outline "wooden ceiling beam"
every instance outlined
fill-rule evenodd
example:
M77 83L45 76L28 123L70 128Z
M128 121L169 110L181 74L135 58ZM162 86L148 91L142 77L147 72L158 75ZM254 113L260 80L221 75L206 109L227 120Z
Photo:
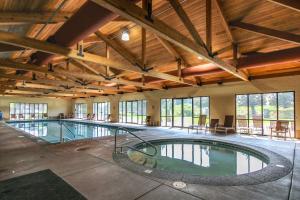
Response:
M31 83L38 84L45 84L51 87L52 86L67 88L72 88L72 87L80 89L91 89L96 90L113 91L117 92L118 91L122 91L121 87L120 89L119 89L115 87L109 87L96 85L90 84L84 85L84 86L78 83L73 83L75 82L57 80L47 79L41 79L37 78L37 80L33 80L30 78L25 76L21 76L4 74L0 74L0 78L4 78L22 81L25 81L25 84Z
M182 7L179 1L177 0L168 0L171 5L186 28L195 41L195 42L201 46L205 47L205 45L198 32L190 19L187 14Z
M263 35L281 40L298 44L300 44L300 35L298 35L290 33L284 31L280 31L264 27L247 23L236 21L232 22L230 22L230 26L236 27L244 30Z
M296 11L299 12L300 12L300 1L298 0L266 0L268 1L282 6Z
M13 52L26 50L24 48L16 46L5 44L1 44L0 42L0 53L8 53Z
M211 0L206 0L206 46L209 53L212 54L212 4Z
M178 51L167 41L161 38L155 34L154 35L161 44L169 53L169 54L173 56L175 60L178 60L179 59L183 61L185 65L189 65L185 59L184 59L182 55L180 55Z
M135 67L121 62L110 60L104 57L88 53L85 52L83 57L77 54L79 53L75 50L44 41L42 41L34 39L27 37L20 36L14 33L0 31L0 42L7 44L9 44L19 46L26 48L30 48L38 50L44 52L52 54L56 54L64 56L70 58L91 62L98 64L104 65L108 65L117 69L125 70L130 71L136 72L140 72L142 70L139 70Z
M114 79L112 80L106 79L101 76L85 73L81 73L83 74L77 73L69 72L65 70L57 69L53 72L43 69L41 69L41 67L31 64L27 64L15 62L11 60L5 59L0 59L0 68L10 68L23 70L37 72L46 73L55 76L61 76L61 75L69 77L73 77L85 80L101 81L114 83L127 85L131 85L139 87L154 89L161 89L161 87L155 85L147 84L143 84L138 82L130 81L119 78Z
M110 39L99 31L95 32L96 37L97 36L106 43L119 54L133 65L136 66L137 70L140 71L143 69L143 63L133 55L130 51L126 49L114 40Z
M236 42L233 35L225 15L223 10L221 0L213 0L215 7L218 13L220 18L219 18L222 25L225 30L226 33L228 37L232 43L236 43Z
M52 18L53 13L51 12L13 12L1 11L0 14L0 24L3 25L25 24L44 24L46 23L50 24L64 22L69 19L72 15L72 13L68 13L64 12L58 13L54 16ZM50 16L51 17L52 17L51 21L49 21Z
M248 82L248 76L241 71L237 70L235 67L227 63L216 57L213 57L208 54L205 48L197 44L168 25L160 20L152 16L152 20L148 20L144 17L148 15L144 10L132 3L126 1L110 0L92 0L92 1L105 8L121 16L126 18L143 27L151 31L161 37L171 42L192 53L197 56L201 57L205 60L212 63L226 71L243 80Z
M77 60L73 59L70 59L70 63L71 63L81 69L86 69L94 74L98 75L102 74L101 73L97 71L97 70L92 67L91 67L87 64L82 61Z
M133 65L137 66L141 69L145 68L141 60L137 58L130 52L115 41L113 40L108 39L107 36L103 35L100 31L95 32L95 34L104 41L113 49L117 52L128 61ZM180 80L180 78L176 76L171 75L156 71L152 70L148 71L144 71L138 72L143 75L150 76L166 80L184 84L192 85L196 86L197 85L192 83L192 82L184 80Z

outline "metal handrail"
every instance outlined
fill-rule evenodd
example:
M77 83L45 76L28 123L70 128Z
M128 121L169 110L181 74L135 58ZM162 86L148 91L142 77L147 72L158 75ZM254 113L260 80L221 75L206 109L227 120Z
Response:
M68 127L68 126L63 123L62 124L75 138L76 136L77 135L72 132L74 131L71 131Z
M75 139L76 135L72 132L74 131L72 131L63 123L64 122L60 120L60 126L61 124L60 131L60 139L62 143L63 139L62 128L63 125L74 137Z
M114 139L115 143L114 145L115 147L115 152L116 154L117 146L117 133L119 130L123 130L127 132L131 135L140 140L144 143L145 143L150 146L154 149L154 154L150 154L142 151L134 147L129 146L125 146L128 148L141 153L146 155L149 156L153 157L154 156L157 154L157 149L154 145L147 141L136 135L126 128L122 127L117 127L116 131L115 132L115 141Z

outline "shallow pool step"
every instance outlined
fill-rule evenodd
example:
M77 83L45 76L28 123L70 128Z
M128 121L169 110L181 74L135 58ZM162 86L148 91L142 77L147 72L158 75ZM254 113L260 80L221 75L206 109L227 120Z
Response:
M147 161L146 157L142 154L138 152L133 151L128 154L128 155L131 160L136 163L141 165L145 165L146 161Z
M147 157L145 163L143 164L145 167L152 168L156 168L157 164L157 160L154 158Z

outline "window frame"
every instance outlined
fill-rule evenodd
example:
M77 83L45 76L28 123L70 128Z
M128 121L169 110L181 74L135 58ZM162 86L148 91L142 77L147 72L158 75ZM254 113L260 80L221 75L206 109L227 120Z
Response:
M202 105L204 104L202 102L204 98L208 98L208 107L209 111L208 115L208 121L210 121L211 112L210 105L210 96L192 96L194 97L189 97L163 98L160 99L160 126L167 127L172 127L185 128L190 127L188 126L184 126L184 104L183 106L184 99L191 99L192 101L192 123L190 126L192 126L196 125L194 121L195 118L199 118L200 115L202 115L203 109ZM181 126L174 126L174 100L178 100L179 98L181 101ZM162 116L162 108L161 103L162 105L162 100L165 100L165 106L166 104L167 105L167 99L172 100L172 116L168 116L167 107L167 106L166 105L166 109L165 115ZM200 98L200 112L199 116L196 116L194 113L194 99L196 98ZM167 118L170 117L172 118L172 126L167 126ZM165 125L162 124L162 120L163 116L165 119Z
M48 103L36 103L18 102L9 102L9 118L11 121L11 115L14 114L16 115L16 120L20 120L19 118L19 114L21 114L23 115L23 119L21 120L32 120L32 117L31 117L34 113L34 119L37 120L45 118L42 116L45 114L49 115L48 114ZM14 112L12 112L11 105L12 104L14 104ZM15 112L17 111L16 107L18 107L19 112ZM46 112L44 112L44 107L46 107ZM33 110L31 110L31 108L33 105ZM26 107L27 109L28 107L28 113L27 111ZM37 110L37 112L35 111ZM17 105L19 106L16 106ZM37 109L36 108L37 106Z
M278 91L280 92L275 92L257 93L237 94L235 94L235 124L237 128L237 121L240 120L247 120L247 128L250 128L250 121L254 119L250 119L249 108L249 96L252 95L260 95L261 97L261 115L262 113L261 122L261 130L262 128L261 134L253 134L255 135L270 136L267 134L265 134L266 131L264 127L264 121L268 121L273 122L271 121L276 121L280 120L279 117L279 97L278 99L279 94L284 93L292 93L293 95L293 120L282 120L284 121L288 121L293 123L294 137L295 139L296 137L296 104L295 100L296 94L295 96L295 91ZM263 95L267 95L265 94L276 94L276 119L272 120L264 120L264 110ZM247 97L247 110L248 108L247 114L247 118L245 119L238 119L237 116L237 96L239 96L240 95L246 95Z
M146 124L147 110L148 104L147 100L143 99L139 100L133 100L123 101L119 101L119 121L120 123L139 124L143 125ZM128 107L129 103L131 105L130 108L130 112L128 111ZM134 110L134 104L136 104L136 109L134 113ZM134 114L136 114L136 121L134 121ZM139 109L140 105L142 109ZM130 121L129 119L130 117Z

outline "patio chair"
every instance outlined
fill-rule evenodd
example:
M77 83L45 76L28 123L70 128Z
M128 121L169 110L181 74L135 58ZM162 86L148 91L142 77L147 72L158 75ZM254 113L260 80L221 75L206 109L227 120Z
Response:
M248 123L247 120L246 120L241 119L237 120L237 128L239 131L237 132L251 134L253 129L250 127L248 127Z
M152 126L152 123L151 116L146 116L145 122L146 124L146 126Z
M10 119L12 119L16 120L17 118L16 114L11 114L10 117Z
M58 118L60 119L64 119L65 118L64 113L59 113Z
M262 119L260 118L261 119L256 118L258 119L253 119L253 133L254 131L258 131L262 132Z
M22 119L24 120L24 115L22 114L20 114L18 115L19 119L18 117L19 120Z
M35 117L36 119L35 114L31 114L31 119L35 119Z
M235 129L233 125L234 118L235 117L231 115L227 115L225 116L224 125L221 125L220 127L220 125L216 127L215 132L218 133L225 133L226 136L229 133L234 133L235 131Z
M91 114L88 113L86 118L87 120L91 120Z
M108 113L106 122L111 122L112 118L111 119L111 114L109 114Z
M43 119L48 119L48 114L47 113L43 113Z
M199 130L207 128L206 127L206 120L207 116L205 115L200 115L199 118L198 125L193 125L188 127L188 132L189 134L189 130L191 129L195 129L197 130L197 134Z
M279 134L283 133L284 134L284 138L286 139L286 135L288 132L290 137L291 137L291 133L289 127L289 123L288 121L284 121L278 120L277 122L276 120L276 125L270 128L271 130L271 139L273 135L273 132L277 134L276 135L278 138Z
M205 134L208 130L209 131L215 132L215 130L219 123L219 119L211 119L209 124L205 129Z

